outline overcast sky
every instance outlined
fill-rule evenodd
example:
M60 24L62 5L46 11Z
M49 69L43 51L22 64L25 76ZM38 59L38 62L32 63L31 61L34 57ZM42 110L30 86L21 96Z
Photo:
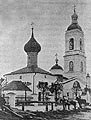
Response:
M91 73L91 0L0 0L0 76L4 74L21 68L26 66L27 62L27 56L25 52L24 51L24 46L25 44L29 39L31 35L31 22L34 22L34 35L36 39L40 44L42 48L40 54L39 52L38 61L38 65L42 68L46 70L50 70L51 66L55 64L55 54L58 53L59 63L62 67L64 64L64 58L63 60L65 41L65 32L67 28L71 23L71 16L73 13L73 7L75 3L76 5L76 11L79 17L78 21L84 32L85 42L85 46L87 61L87 72Z

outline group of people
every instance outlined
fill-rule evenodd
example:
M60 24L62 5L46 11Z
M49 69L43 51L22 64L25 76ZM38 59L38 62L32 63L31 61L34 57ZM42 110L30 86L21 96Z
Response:
M63 106L63 110L66 110L67 106L69 111L70 109L71 104L73 106L74 106L75 111L78 103L78 107L81 109L82 109L82 105L86 106L84 105L86 105L86 100L85 99L81 99L80 95L79 97L75 97L77 98L73 100L68 98L69 99L65 98L65 96L62 96L64 97L60 99L60 104L61 102Z

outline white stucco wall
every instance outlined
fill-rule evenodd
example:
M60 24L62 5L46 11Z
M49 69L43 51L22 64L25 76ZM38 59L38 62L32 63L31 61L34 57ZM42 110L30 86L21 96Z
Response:
M72 77L79 77L77 78L84 80L85 82L86 78L86 59L85 54L84 39L84 34L83 32L76 29L73 30L67 31L66 30L65 37L65 48L64 63L64 75L69 78ZM70 38L74 38L74 48L73 50L69 50L69 44ZM69 62L72 61L73 61L74 66L73 67L74 71L73 69L73 72L70 72L69 69ZM80 38L82 41L82 50L80 50ZM81 62L83 62L83 72L81 72Z
M33 89L33 76L35 75L34 79L35 87L35 93L37 90L36 86L37 86L39 81L48 82L49 86L52 82L56 81L56 77L54 76L42 74L36 73L36 76L35 73L26 73L28 74L23 74L9 75L7 77L7 81L8 83L12 81L19 80L21 80L23 82L29 82L32 84L29 86L32 91ZM20 79L20 76L22 76L22 79Z
M48 82L48 85L51 85L51 83L56 81L56 77L54 76L42 74L36 73L37 74L33 73L26 73L28 74L23 74L9 75L5 76L7 77L7 81L8 83L12 81L20 81L21 80L23 82L29 82L32 84L28 86L32 91L32 92L28 91L27 92L27 96L33 97L33 100L38 100L38 92L40 92L40 91L37 87L37 86L39 82L40 81L44 82ZM7 93L12 92L14 92L16 94L16 98L18 96L24 96L25 95L25 91L4 91L4 94L7 95ZM33 77L34 75L34 93L37 95L33 95ZM22 76L22 79L20 79L20 76Z
M53 69L49 71L51 72L51 73L55 75L56 74L58 74L63 75L64 71L60 69Z
M74 38L74 49L76 50L80 50L80 43L79 42L81 37L83 44L83 52L85 52L84 45L84 33L76 29L73 30L69 31L66 31L65 34L65 52L69 51L69 42L70 38Z

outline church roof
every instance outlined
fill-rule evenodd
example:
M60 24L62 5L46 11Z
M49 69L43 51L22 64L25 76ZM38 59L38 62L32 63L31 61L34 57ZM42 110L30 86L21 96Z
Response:
M35 40L33 32L33 27L32 29L32 34L30 40L25 44L24 48L25 52L40 52L41 48L40 44Z
M67 32L68 31L75 29L80 29L78 30L82 31L82 28L77 24L79 23L73 23L67 28Z
M63 72L63 69L60 65L56 64L53 66L52 66L51 70L56 69L61 69Z
M21 81L13 81L9 83L4 87L3 86L3 90L12 90L25 91L25 90L28 91L33 91L28 87Z
M57 69L55 70L59 69L63 71L63 69L59 64L58 66L58 61L59 61L57 57L57 52L55 56L56 56L55 62L56 62L54 66L52 66L50 70L52 70Z
M33 73L37 73L44 74L53 75L51 73L42 69L38 67L25 67L23 68L10 73L4 75L4 76L9 75L22 74Z

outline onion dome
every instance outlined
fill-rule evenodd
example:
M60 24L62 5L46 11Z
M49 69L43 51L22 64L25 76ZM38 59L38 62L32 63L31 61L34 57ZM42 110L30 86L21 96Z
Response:
M56 69L61 69L63 72L63 68L59 65L58 64L58 59L56 57L56 64L53 66L52 66L51 70Z
M82 28L77 24L72 24L67 28L67 32L68 31L75 29L80 29L78 30L82 31Z
M82 31L82 29L78 24L78 20L77 22L78 16L76 13L75 8L74 6L74 14L70 17L72 17L72 23L67 29L67 31L74 30L72 29L77 29L81 31Z
M57 53L56 55L56 60L55 58L56 64L53 66L52 66L50 70L52 74L56 75L60 74L58 75L63 75L63 68L59 65L58 64Z
M24 48L25 52L38 52L36 53L40 52L41 48L40 44L35 40L33 32L33 27L32 29L32 34L30 40L25 44Z

